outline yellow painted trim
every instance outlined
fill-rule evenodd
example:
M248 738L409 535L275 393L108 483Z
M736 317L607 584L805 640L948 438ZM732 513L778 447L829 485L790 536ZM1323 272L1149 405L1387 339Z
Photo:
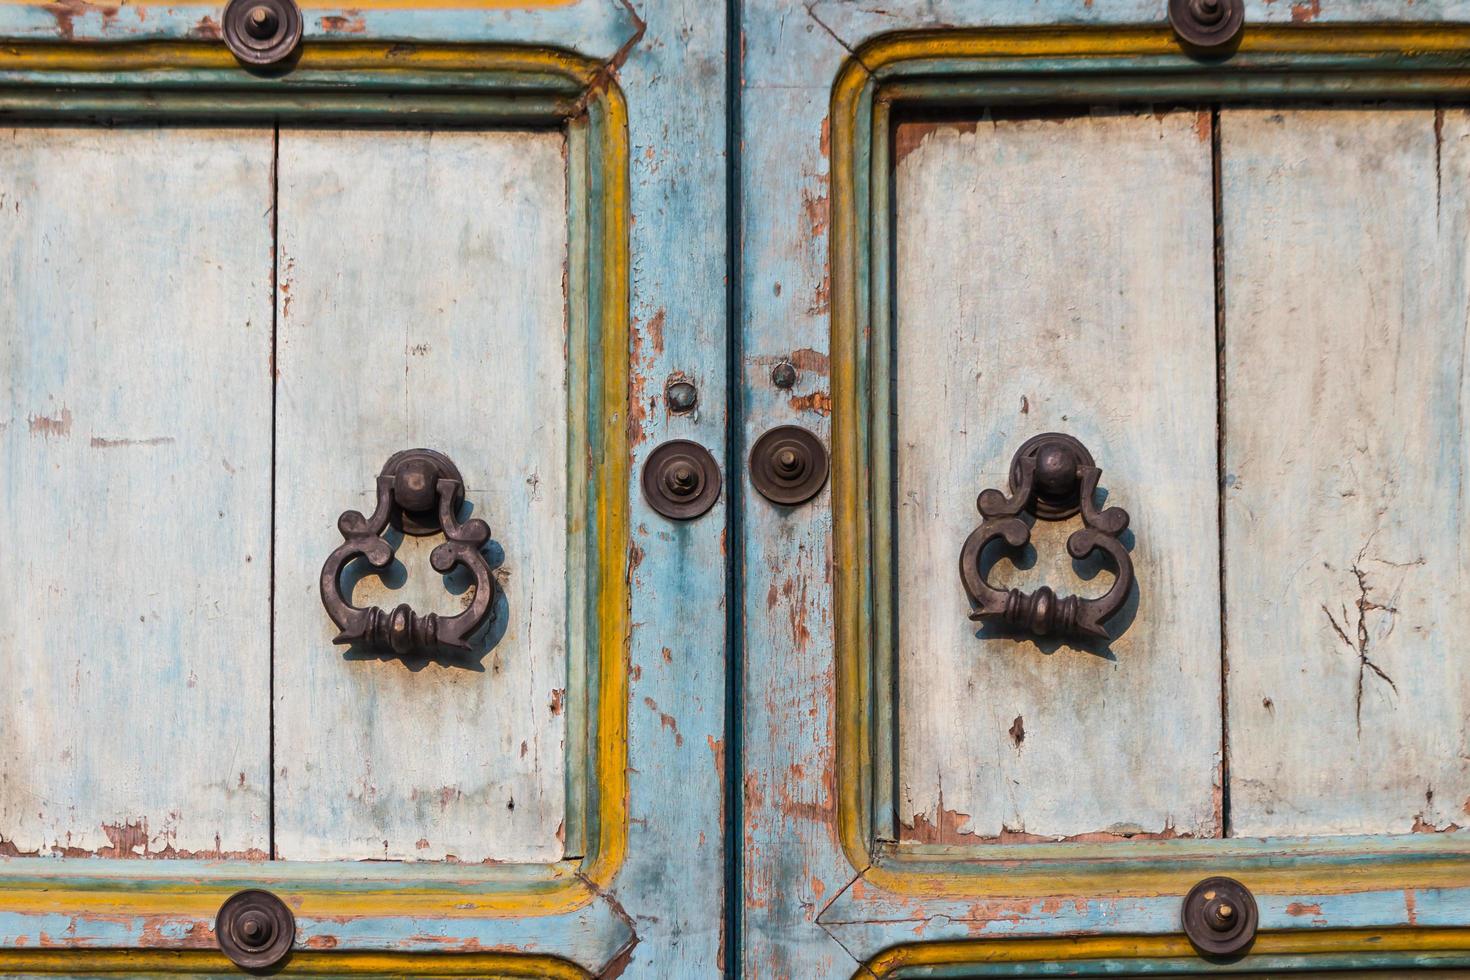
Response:
M631 536L627 497L631 450L627 421L631 360L629 341L629 169L627 107L619 88L610 84L593 88L604 113L602 124L612 137L603 143L601 165L605 190L601 273L604 321L599 335L607 358L603 373L603 448L605 472L596 505L601 536L597 549L602 586L598 607L601 650L595 776L598 791L597 846L583 875L599 887L609 884L626 855L628 800L627 761L627 715L631 602L629 561Z
M1083 960L1178 959L1194 960L1198 956L1183 935L1159 935L997 940L969 940L908 944L888 949L870 960L854 977L874 976L881 980L904 968L926 966L964 966L991 963L1040 963ZM1470 928L1428 928L1408 930L1304 930L1260 933L1251 951L1252 956L1305 956L1325 954L1446 952L1470 952Z
M894 67L925 60L972 61L975 73L983 72L985 59L1181 56L1185 53L1168 29L1061 29L950 30L883 37L859 47L834 80L830 120L832 136L831 328L833 556L837 691L838 836L845 856L861 877L852 887L859 894L869 887L913 899L1038 898L1066 895L1140 896L1183 893L1202 875L1198 867L1164 867L1135 871L1116 868L1117 859L1149 860L1125 843L1110 845L1109 863L1084 854L1068 861L1025 863L1011 848L1003 860L986 860L978 850L967 863L888 860L873 853L865 807L870 738L864 689L872 653L866 631L866 580L871 559L866 540L869 498L864 483L866 468L859 452L863 398L857 386L856 366L871 328L869 311L861 305L860 259L868 242L858 241L859 209L867 204L857 199L857 142L868 97L880 98ZM1421 861L1367 861L1353 865L1313 863L1309 856L1282 867L1240 870L1229 852L1209 857L1210 873L1232 874L1257 891L1326 894L1409 888L1465 887L1468 855L1427 856ZM1470 54L1470 27L1412 26L1378 27L1247 28L1239 51L1245 54L1380 54L1391 56Z
M604 466L594 490L600 530L597 552L602 571L597 599L600 660L595 690L597 742L589 782L596 787L596 837L582 866L570 861L548 866L540 880L495 879L493 870L477 869L478 882L414 879L412 864L403 864L403 878L378 887L334 890L305 877L298 892L282 874L289 864L270 864L272 884L301 916L320 918L363 916L509 917L565 914L586 906L612 880L626 857L628 811L627 728L631 585L627 574L630 534L627 500L631 448L626 421L631 360L628 342L629 298L629 138L625 98L599 63L550 49L484 45L395 45L370 42L308 46L297 70L382 72L401 71L533 72L561 77L583 88L581 111L599 113L604 137L597 149L604 197L594 204L602 233L599 290L604 364L602 396ZM0 894L0 911L203 919L209 921L239 884L179 881L78 885L60 877L9 880ZM221 45L198 42L129 45L0 45L0 71L117 71L238 67Z
M403 864L405 880L357 890L334 890L329 886L318 887L316 878L304 878L296 889L288 876L290 862L271 864L271 880L265 884L286 899L298 916L322 919L371 916L433 916L437 918L504 918L528 915L547 915L576 910L591 901L595 894L586 881L570 871L560 878L532 883L498 881L486 875L479 890L472 884L437 887L434 882L414 881L412 864ZM0 897L0 911L28 914L47 913L85 917L139 916L167 920L196 919L212 922L222 902L241 888L240 882L183 884L142 879L120 880L92 886L70 884L64 879L35 878L6 882ZM46 858L22 858L15 861L50 861ZM298 866L310 871L310 862L298 862ZM249 879L249 869L242 869L240 877Z
M418 954L402 953L349 953L302 951L293 953L283 967L271 975L290 976L339 976L474 977L489 980L585 980L592 975L566 960L542 955L503 953ZM4 949L0 951L0 974L54 975L125 975L234 974L240 971L221 953L203 950L48 950Z
M855 57L873 73L891 65L928 59L1038 58L1045 57L1154 57L1186 54L1170 30L1157 28L1087 29L1067 28L1019 28L976 31L960 30L912 33L881 38L858 48ZM1404 56L1470 53L1470 27L1451 25L1273 27L1247 25L1238 54L1383 54Z
M305 45L295 72L330 71L390 72L419 71L541 73L561 77L584 89L592 85L602 66L595 61L550 48L499 45L403 44L376 42L335 42ZM25 71L118 72L152 70L238 70L238 63L221 43L199 41L164 41L156 42L88 45L51 43L0 44L0 71Z
M835 81L830 123L832 143L831 306L830 389L833 400L831 441L836 679L838 691L837 745L839 837L844 851L856 870L863 871L872 865L863 811L863 781L867 772L869 736L860 688L870 653L863 629L862 600L866 570L871 559L859 535L868 524L860 477L864 467L859 448L862 397L857 385L859 346L867 338L866 311L859 311L856 189L854 181L858 111L871 76L858 60L849 58Z

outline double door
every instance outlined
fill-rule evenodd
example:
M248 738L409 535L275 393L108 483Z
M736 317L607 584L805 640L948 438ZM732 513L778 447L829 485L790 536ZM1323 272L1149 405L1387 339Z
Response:
M339 10L260 0L214 7L5 7L0 155L0 362L6 543L0 558L0 963L4 975L315 975L895 977L1404 973L1470 966L1465 521L1470 126L1459 68L1470 37L1444 10L1339 0L1289 8L1199 4L866 3L537 3Z

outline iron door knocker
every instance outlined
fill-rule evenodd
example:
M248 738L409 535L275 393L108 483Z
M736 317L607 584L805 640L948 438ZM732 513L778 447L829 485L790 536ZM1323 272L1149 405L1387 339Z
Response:
M959 561L962 583L975 609L969 617L975 621L998 621L1013 629L1026 629L1038 637L1056 636L1083 639L1109 639L1102 624L1121 609L1134 585L1134 570L1127 550L1118 538L1129 526L1129 514L1117 506L1098 511L1093 499L1101 474L1089 451L1075 438L1061 433L1046 433L1029 438L1014 455L1009 474L1009 496L996 489L984 489L976 502L984 521L966 539ZM990 586L979 563L986 546L999 538L1012 548L1023 548L1030 539L1030 526L1020 516L1024 510L1039 520L1060 521L1081 513L1085 526L1071 534L1066 544L1069 555L1080 560L1096 550L1111 557L1117 574L1110 590L1100 598L1060 597L1045 584L1029 594L1018 589L1002 590Z
M371 518L349 509L337 519L344 541L328 558L320 575L320 592L325 609L340 631L333 643L360 643L397 656L429 656L439 650L469 651L469 641L491 614L496 587L490 567L481 550L492 535L487 522L474 518L461 525L455 516L464 499L465 487L459 471L447 457L433 450L413 449L392 455L377 478L377 503ZM423 536L443 531L446 540L432 550L429 561L434 570L444 575L461 565L475 576L475 594L469 606L456 615L418 614L405 602L390 612L379 607L362 608L351 605L341 593L340 578L343 569L359 556L375 569L386 569L394 559L395 549L380 536L391 524L407 534Z

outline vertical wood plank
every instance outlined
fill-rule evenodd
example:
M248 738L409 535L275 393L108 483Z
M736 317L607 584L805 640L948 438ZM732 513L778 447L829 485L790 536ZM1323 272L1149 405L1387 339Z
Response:
M1218 833L1220 714L1215 437L1212 188L1209 114L1183 112L982 122L966 125L904 124L896 132L896 466L900 837L929 843L1093 835L1213 836ZM1109 498L1131 512L1140 601L1118 616L1128 628L1105 649L978 634L955 570L960 545L979 521L974 497L984 487L1004 487L1012 453L1027 437L1049 430L1074 434L1094 452ZM1003 558L990 576L998 587L1051 585L1060 594L1102 595L1112 577L1088 562L1080 579L1064 549L1078 519L1034 527L1035 567L1022 572Z
M742 976L774 979L852 977L858 963L816 920L858 873L835 845L838 800L832 572L832 494L830 488L797 509L771 506L742 473L743 672L742 723ZM830 230L831 129L828 115L835 77L849 53L800 5L778 0L743 0L739 48L741 139L740 174L740 394L744 419L740 461L761 434L775 425L796 424L810 429L831 447ZM786 360L800 375L791 389L772 384L772 368Z
M1229 110L1222 118L1222 178L1226 288L1225 536L1230 781L1234 832L1243 835L1428 831L1464 825L1470 812L1469 667L1459 649L1470 622L1467 591L1466 404L1466 259L1470 126L1463 111L1346 110Z
M339 132L287 130L281 133L276 656L277 842L282 858L361 858L547 861L562 857L567 636L567 395L564 272L567 253L567 194L563 136L554 132ZM339 538L335 518L348 507L370 510L375 473L393 452L419 445L444 451L462 469L474 514L490 522L502 593L497 621L465 665L380 659L332 646L333 628L319 601L315 576ZM398 550L403 576L362 579L353 592L354 603L456 612L470 597L463 580L446 582L427 566L433 537L406 541Z
M726 812L726 671L739 669L739 658L728 648L727 605L735 584L727 582L727 512L737 474L725 464L730 257L727 253L727 63L726 6L696 0L630 4L642 19L641 36L616 72L627 99L629 242L631 270L627 431L631 445L628 566L603 573L627 576L631 587L627 732L628 854L612 892L633 919L639 942L608 976L714 977L732 967L740 953L726 927L725 839L740 832L735 817ZM712 510L694 521L670 521L651 510L637 486L646 456L666 439L695 439L720 461L725 487ZM698 390L697 408L685 415L671 410L664 392L670 379L690 380Z
M0 132L0 426L0 513L7 529L0 585L0 853L262 857L269 843L269 639L271 135L268 130L17 128Z

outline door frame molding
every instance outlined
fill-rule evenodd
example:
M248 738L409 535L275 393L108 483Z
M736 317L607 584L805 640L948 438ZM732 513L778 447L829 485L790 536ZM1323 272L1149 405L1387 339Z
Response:
M889 130L896 110L1104 103L1254 102L1267 99L1440 101L1470 99L1470 27L1451 25L1273 27L1247 24L1239 49L1227 58L1203 60L1188 56L1168 29L1135 27L944 29L885 34L855 47L835 78L830 105L832 182L831 297L833 571L836 666L837 825L841 849L856 875L817 920L874 974L902 976L902 965L1031 960L1025 949L1002 941L911 943L917 922L938 940L967 935L979 902L993 915L1011 910L1017 931L1052 933L1114 929L1177 932L1178 900L1202 876L1231 874L1262 895L1310 895L1334 906L1332 920L1355 919L1410 929L1419 924L1464 922L1470 915L1470 836L1449 834L1236 840L1163 840L960 847L892 844L895 712L891 634L894 548L886 519L889 431L889 341L892 336ZM1386 945L1379 933L1343 930L1338 948L1447 954L1437 965L1470 964L1470 929L1422 929ZM1286 913L1263 901L1261 952L1304 942L1313 919ZM1085 960L1100 955L1087 941L1014 940L1049 943L1042 960ZM1064 917L1040 907L1053 901L1077 909ZM1098 942L1141 943L1127 936ZM1121 924L1116 904L1130 907Z
M0 972L43 970L50 953L17 948L21 944L67 943L80 927L92 947L125 948L159 943L213 949L213 916L227 896L244 887L278 890L303 924L302 968L354 949L452 950L525 949L536 952L530 973L507 972L516 953L481 953L453 966L450 975L566 975L569 960L599 970L633 942L631 920L607 893L628 852L628 680L630 671L629 478L633 442L629 419L629 132L626 99L607 63L553 48L523 45L313 41L289 76L265 77L245 73L217 40L104 44L26 43L0 45L0 116L29 122L85 124L106 120L208 125L295 123L410 126L555 127L567 138L569 194L568 286L570 422L587 460L570 460L587 492L573 495L568 534L586 541L580 588L586 606L572 619L586 624L568 665L567 858L552 864L440 864L337 862L0 858ZM193 960L186 954L160 950L108 956L67 952L53 966L57 971L107 971L109 963L150 972ZM314 922L330 925L315 931L332 954L310 952ZM215 969L214 953L206 962L188 969ZM422 973L422 966L405 960L400 968Z

